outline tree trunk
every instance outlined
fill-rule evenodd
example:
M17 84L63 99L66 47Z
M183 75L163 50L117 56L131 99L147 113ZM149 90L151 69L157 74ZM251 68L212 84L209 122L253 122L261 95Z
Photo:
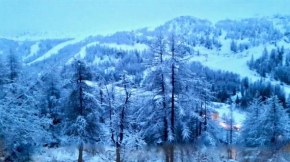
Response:
M113 95L110 95L107 85L106 88L107 94L109 98L108 105L109 103L109 113L110 125L111 139L113 143L116 143L114 136L114 132L112 126L112 108L113 110L112 105L112 100L115 99L111 96Z
M231 105L230 110L230 118L231 116L230 121L230 145L232 145L233 135L233 108Z
M207 105L206 101L206 97L205 100L205 104L204 102L205 112L205 119L204 126L204 130L207 131L207 110L206 103Z
M126 84L125 83L124 88L126 96L125 102L123 107L122 110L121 114L120 129L120 144L122 143L124 134L124 130L125 114L125 110L128 104L129 100L129 92L128 92Z
M174 126L175 110L175 60L176 62L175 57L175 52L176 48L175 45L176 47L175 40L176 42L175 38L176 40L174 33L171 37L171 50L172 56L171 56L172 61L171 70L171 84L172 88L171 99L171 132L174 140L175 138Z
M199 129L198 131L199 125L198 127L199 122L197 117L195 117L195 125L196 129L195 127L196 139L199 135Z
M199 137L201 135L202 131L202 125L203 123L199 121ZM202 117L202 102L201 104L200 111L199 112L199 116Z
M167 134L168 125L166 117L167 113L166 108L165 94L165 90L164 75L162 70L161 77L161 90L162 98L162 102L164 113L163 117L164 131L164 142L167 142L168 138L168 132ZM160 62L161 66L163 63L163 54L162 43L162 39L160 39L161 43L160 41L160 48L159 52Z
M79 115L81 115L82 117L83 113L83 90L82 79L83 81L82 76L82 72L81 67L77 67L79 68L78 71L79 79L78 77L79 91L79 102L80 106ZM79 153L78 162L83 162L83 158L82 160L83 154L83 143L81 143L79 147Z
M183 147L178 148L180 149L180 161L183 162L184 162L184 156Z
M171 132L174 139L174 117L175 113L174 115L175 111L174 113L175 109L174 111L175 107L175 97L174 99L175 95L175 79L174 74L175 76L174 71L175 73L174 68L174 64L172 64L172 87L171 102Z
M100 104L103 105L103 92L101 88L100 91Z
M199 129L198 131L199 125L199 121L197 117L195 117L195 125L196 129L195 127L196 139L199 135ZM195 113L197 114L198 112L198 105L196 105Z
M164 142L167 142L168 138L168 134L167 129L168 129L168 125L167 121L166 116L163 117L164 125Z
M82 85L83 87L82 83L83 79L82 78L82 71L80 66L78 70L79 74L78 72L79 77L78 81L79 87L79 97L80 111L80 115L83 115L83 89Z
M168 145L163 145L163 149L165 154L165 162L170 162L170 157L168 151Z
M164 80L164 76L162 73L161 77L162 81L161 85L162 83L161 87L162 85L161 89L162 87L162 96L163 94L162 98L163 102L162 100L164 113L163 119L164 123L164 142L167 142L168 138L168 132L167 134L168 125L166 117L167 114L166 111L167 113L166 108L165 93L165 85Z
M83 144L80 144L79 149L79 151L78 162L83 162Z
M120 149L121 149L118 145L116 148L116 162L121 162L121 158Z
M273 127L274 125L273 130L273 135L271 141L273 143L277 142L276 141L276 132L277 128L275 127L277 127L276 118L276 103L275 105L276 101L276 99L275 101L276 97L273 97L273 102L272 100L273 104Z
M172 145L174 144L170 145L170 161L173 162L174 162L174 145Z

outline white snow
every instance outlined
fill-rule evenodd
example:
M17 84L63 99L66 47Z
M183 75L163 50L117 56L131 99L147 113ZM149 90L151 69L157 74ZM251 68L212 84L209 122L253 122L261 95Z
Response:
M230 112L230 105L223 103L212 103L217 106L219 107L213 109L218 112L220 118L224 116L225 114L225 116L229 116ZM240 111L242 110L236 109L234 107L233 112L233 117L236 124L237 125L238 125L242 126L243 122L246 118L246 116L245 112Z
M81 59L85 58L86 54L86 49L89 47L93 46L98 45L106 47L113 48L120 50L130 51L135 50L140 52L144 50L148 49L148 46L144 44L139 44L139 43L132 45L121 44L111 43L107 43L93 42L91 43L90 43L81 48L81 49L78 53L74 55L74 58L72 58L65 64L69 64L74 60L72 59L80 57ZM107 61L112 62L117 62L118 60L107 56L103 56L105 57L101 60L99 57L95 57L95 61L94 59L93 64L98 64L98 63Z
M39 42L36 43L30 47L30 54L27 56L22 59L25 60L35 55L35 53L36 55L39 50Z
M195 51L199 51L200 52L200 56L195 56L190 60L193 61L199 61L204 65L212 69L216 70L220 70L227 71L239 74L243 79L243 77L247 77L253 82L263 78L259 75L259 74L254 71L250 70L248 66L247 67L247 63L251 58L253 54L254 59L256 59L261 56L264 49L266 47L269 53L272 49L274 49L278 48L273 45L269 44L252 47L249 49L242 52L234 53L230 50L230 41L232 40L221 40L223 45L220 51L216 50L212 50L206 49L207 48L201 46L195 47ZM285 49L290 49L290 44L287 43L282 40L276 44L280 47L283 45ZM284 88L286 95L290 95L290 86L286 85L280 85ZM279 84L281 83L268 77L263 79L270 82L273 84Z
M46 53L40 57L33 61L27 64L28 65L30 65L36 62L42 61L52 56L53 55L57 54L59 51L60 50L65 47L71 44L74 44L83 40L83 38L74 38L76 39L66 41L66 42L61 43L57 45L50 50Z
M47 162L60 161L66 162L71 161L77 161L78 157L78 151L76 147L62 147L58 148L42 148L41 153L37 154L36 154L32 157L33 161L37 162L41 162L45 161ZM107 158L110 157L108 154L106 158L105 156L110 150L111 149L113 153L114 152L112 149L105 148L104 152L104 155L97 154L95 155L90 154L92 153L87 153L85 150L83 153L83 160L88 162L103 161L114 161Z
M81 48L80 52L78 53L82 59L86 56L86 49L91 46L93 46L97 44L99 44L99 42L94 42L92 43L91 43L87 45L86 46Z
M104 46L106 46L111 48L115 48L121 50L126 50L128 51L133 50L142 51L148 49L148 46L144 44L139 44L139 43L132 45L121 44L111 43L104 43L99 45Z
M73 60L75 58L81 57L79 58L84 59L86 55L86 49L89 47L94 46L100 43L98 42L93 42L86 45L87 46L82 47L78 53L74 55L74 57L69 60L66 64L70 64Z
M85 82L88 86L96 88L99 88L98 83L96 82L86 80Z

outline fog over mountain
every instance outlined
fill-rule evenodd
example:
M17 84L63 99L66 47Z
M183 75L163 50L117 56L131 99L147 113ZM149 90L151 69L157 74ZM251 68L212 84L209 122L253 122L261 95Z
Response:
M192 16L205 19L216 22L218 20L229 18L231 19L261 16L271 16L275 14L290 14L287 3L290 3L286 0L201 0L183 0L179 1L171 0L148 0L144 1L124 0L63 0L59 1L53 0L48 1L28 0L23 1L19 0L2 0L0 3L0 20L1 22L0 35L5 36L16 36L24 34L28 32L35 35L39 34L59 36L71 36L88 35L93 33L98 34L110 34L119 31L136 29L144 27L156 27L164 22L179 16Z

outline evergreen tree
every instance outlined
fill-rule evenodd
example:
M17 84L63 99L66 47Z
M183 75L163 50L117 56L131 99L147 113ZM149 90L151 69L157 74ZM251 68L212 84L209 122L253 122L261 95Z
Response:
M50 134L47 130L51 122L48 118L41 116L40 99L40 95L39 86L31 86L24 83L30 82L30 80L18 79L12 80L14 82L7 82L1 89L5 96L0 98L1 105L0 108L0 123L1 127L0 129L1 139L4 143L4 146L1 146L5 151L4 161L30 161L35 149L40 147L45 144L50 142ZM2 79L11 81L11 75L7 75Z
M151 115L147 114L150 116L155 117L155 119L148 120L148 122L153 122L153 120L155 124L151 123L154 125L157 124L155 128L154 126L148 129L152 129L147 135L154 133L154 137L158 137L155 140L151 139L153 143L159 142L164 143L168 141L168 112L169 114L168 107L168 102L167 104L168 98L167 99L168 90L166 89L165 74L167 70L168 70L165 65L166 45L166 41L162 34L160 33L154 40L152 44L151 45L151 50L153 55L153 59L151 64L151 68L150 72L146 78L147 79L143 82L147 84L147 86L148 90L152 91L152 95L155 97L150 101L151 103L154 108L151 112L152 114Z
M42 94L40 98L41 98L41 110L42 116L49 118L53 121L49 129L52 135L53 139L53 140L49 145L50 147L54 147L59 145L60 141L60 137L58 136L61 136L60 132L61 124L63 113L61 109L61 104L62 96L60 88L60 84L58 76L57 77L58 73L54 73L50 72L43 79L43 81L41 85L42 87Z
M263 107L262 103L261 98L256 96L250 104L248 111L247 117L243 124L243 127L241 132L242 134L242 142L243 142L248 146L256 146L261 144L260 137L259 139L261 132L260 121L261 114L263 111Z
M0 87L6 83L7 83L7 79L6 74L7 72L4 62L0 56ZM1 95L0 93L0 97L1 99Z
M289 136L289 118L284 109L279 101L277 96L272 96L271 98L267 99L265 103L262 104L259 98L254 100L250 107L250 111L247 118L244 123L244 127L242 132L244 141L246 145L251 146L274 145L280 143L289 139L288 134Z
M10 82L15 82L18 77L20 74L21 63L20 62L18 57L15 52L11 49L10 49L7 59L7 66L9 70L8 69L9 73L8 71L9 78L8 76Z
M255 65L254 62L254 58L252 54L250 62L248 62L248 65L251 70L253 70Z
M290 93L287 98L286 104L287 106L287 113L290 113Z
M285 66L289 67L290 65L290 53L289 53L286 55Z
M88 65L84 61L80 60L76 60L72 63L72 67L70 75L70 81L65 87L68 91L66 107L64 107L65 111L65 132L69 137L70 141L77 142L79 151L78 162L82 162L82 159L84 147L84 143L92 143L101 141L100 136L103 132L103 129L99 119L101 114L101 107L98 101L93 93L93 89L88 84L88 82L92 81L92 74Z
M263 131L263 132L260 137L261 138L263 139L263 143L266 144L275 144L279 142L279 140L283 140L287 141L289 138L289 117L286 113L277 96L272 96L271 98L267 99L265 106L265 111L261 116L261 124Z
M234 128L235 120L233 114L234 108L236 108L235 104L231 104L230 107L229 120L228 118L227 123L229 123L229 130L228 132L229 136L228 140L229 139L227 143L228 143L229 146L228 151L228 158L230 159L234 159L232 152L232 147L234 140L233 142L234 136Z
M144 109L142 113L145 115L146 127L143 127L146 134L145 141L152 144L159 144L166 145L168 142L173 140L173 137L171 133L170 120L170 116L169 97L170 91L169 86L167 81L169 78L168 74L171 68L168 65L168 60L165 58L168 56L167 49L166 44L167 46L167 41L160 32L152 42L151 46L151 50L153 57L148 73L142 84L146 84L145 89L151 91L152 98L147 99L147 104L152 106L146 106L147 110ZM167 162L170 157L165 148L166 160Z
M262 54L262 57L264 61L268 59L268 51L266 47L265 47Z
M176 36L174 33L169 36L169 44L170 62L169 66L170 70L170 76L171 80L170 87L171 91L170 102L171 107L170 114L170 130L171 138L170 136L171 141L172 141L176 140L175 133L175 118L176 112L175 114L175 109L179 109L179 108L175 106L177 101L180 99L176 98L182 94L180 93L184 93L184 89L185 87L193 76L192 73L186 63L186 56L188 56L188 52L185 45L180 37Z
M236 43L233 39L231 42L230 48L232 52L233 51L235 53L239 52L238 51L238 48Z
M280 50L278 47L278 55L277 58L280 66L281 65L282 67L283 63L284 49L284 46L282 46Z

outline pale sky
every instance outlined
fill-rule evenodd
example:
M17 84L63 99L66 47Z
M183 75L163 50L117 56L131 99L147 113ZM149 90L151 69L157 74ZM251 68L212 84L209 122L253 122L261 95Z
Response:
M290 0L0 0L0 35L8 36L15 35L28 31L41 32L50 31L68 33L91 33L106 34L124 30L130 30L145 27L155 27L169 20L179 16L186 15L207 19L214 21L229 18L243 18L257 16L270 16L276 14L286 14L290 15Z

